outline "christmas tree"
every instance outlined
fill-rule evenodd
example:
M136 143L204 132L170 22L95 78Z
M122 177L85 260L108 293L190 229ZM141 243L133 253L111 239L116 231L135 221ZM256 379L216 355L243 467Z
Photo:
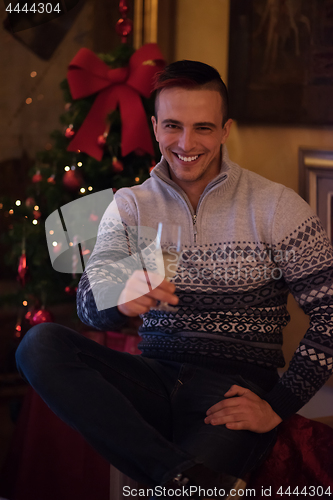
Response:
M131 30L131 21L126 18L127 6L123 0L120 5L122 17L117 24L117 31L122 37L122 44L111 53L97 55L87 49L81 49L69 64L67 78L61 83L65 104L64 112L59 119L64 129L51 132L52 148L37 153L34 165L29 173L31 181L27 186L25 200L5 198L0 200L0 216L9 221L7 233L1 238L9 251L4 259L22 285L19 294L5 296L1 300L17 304L20 309L19 319L16 327L17 337L21 336L24 322L31 325L53 319L47 310L48 305L70 301L75 303L75 294L80 275L74 263L71 272L61 273L54 270L51 264L45 233L45 221L50 214L72 201L109 188L115 192L120 188L141 183L146 179L159 157L159 150L154 140L150 117L154 113L153 100L150 96L155 73L163 68L164 62L156 44L148 44L136 51L125 42ZM53 253L62 252L61 244L54 240ZM99 218L91 212L90 220L98 227Z

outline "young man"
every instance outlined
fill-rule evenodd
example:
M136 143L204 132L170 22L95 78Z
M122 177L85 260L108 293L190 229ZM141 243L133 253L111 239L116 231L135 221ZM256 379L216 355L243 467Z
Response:
M201 62L181 61L170 65L160 75L156 85L156 115L152 118L155 134L163 157L146 182L139 186L119 190L103 217L95 247L79 286L77 304L81 321L100 329L111 329L121 325L131 316L143 315L141 357L106 349L59 325L43 324L33 328L24 338L17 352L19 370L55 412L84 436L112 464L134 479L149 485L183 486L196 485L205 489L198 496L205 496L206 488L222 488L214 497L225 498L237 481L261 462L274 443L278 424L300 409L326 381L332 372L333 343L331 338L333 255L332 249L318 219L305 202L291 190L243 169L229 160L225 146L230 130L226 89L217 71ZM154 241L157 226L160 221L182 225L183 252L178 272L171 283L154 273ZM311 324L282 379L276 369L284 365L282 350L282 330L288 321L286 303L289 290L311 318ZM164 312L155 308L159 300L176 306L173 312ZM143 258L148 270L138 269ZM130 259L142 253L137 265Z

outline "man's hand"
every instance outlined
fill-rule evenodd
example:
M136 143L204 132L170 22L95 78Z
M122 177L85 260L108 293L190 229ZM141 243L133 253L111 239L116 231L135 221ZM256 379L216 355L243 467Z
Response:
M227 399L219 402L207 410L206 414L205 423L215 425L226 425L227 428L233 430L249 430L258 433L264 433L269 431L276 427L282 420L273 410L271 406L264 400L250 390L234 384L224 395Z
M119 297L117 307L122 314L132 317L148 312L151 307L155 307L158 301L164 301L173 305L178 305L179 298L174 293L176 288L174 284L169 282L165 279L162 280L160 275L149 272L149 279L153 289L147 293L147 274L143 271L136 270L133 274L127 281L125 287Z

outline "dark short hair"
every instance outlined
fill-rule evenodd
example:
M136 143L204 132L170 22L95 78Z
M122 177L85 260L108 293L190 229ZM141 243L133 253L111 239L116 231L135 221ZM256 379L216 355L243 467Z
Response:
M215 68L199 61L182 60L172 63L167 66L160 72L156 75L153 89L155 92L155 118L157 119L157 105L159 93L165 88L180 87L189 89L204 88L217 91L221 94L222 102L223 126L228 119L228 92L226 86Z

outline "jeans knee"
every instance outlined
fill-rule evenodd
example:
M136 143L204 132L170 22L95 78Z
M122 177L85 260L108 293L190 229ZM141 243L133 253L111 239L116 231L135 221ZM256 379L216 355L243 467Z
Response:
M15 355L17 368L23 377L32 365L35 368L42 356L42 351L51 335L55 325L52 323L43 323L34 326L25 334L16 351Z

